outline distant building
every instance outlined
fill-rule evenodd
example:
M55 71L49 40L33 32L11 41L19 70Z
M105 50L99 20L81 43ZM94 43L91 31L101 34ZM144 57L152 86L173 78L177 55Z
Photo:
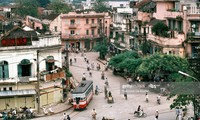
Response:
M111 18L108 13L97 13L93 11L89 11L91 12L84 12L78 13L74 12L70 12L67 14L61 14L61 22L62 20L61 27L62 25L61 32L61 36L63 41L63 45L67 47L72 50L74 49L78 49L82 50L85 49L89 50L93 48L96 43L102 41L102 35L109 37L110 32L110 28Z

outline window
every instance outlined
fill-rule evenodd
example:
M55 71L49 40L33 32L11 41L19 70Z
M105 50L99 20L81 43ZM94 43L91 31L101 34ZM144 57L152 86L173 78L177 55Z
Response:
M89 30L86 30L86 35L89 35Z
M75 24L75 20L73 19L74 20L70 20L70 25L74 25Z
M125 5L121 4L120 3L120 7L123 7Z
M10 78L9 77L9 73L8 66L8 62L6 61L1 61L0 64L0 79Z
M92 24L94 24L94 19L92 19Z
M3 89L3 91L6 91L7 90L5 86Z
M24 59L18 64L17 68L18 66L18 77L31 76L31 64L29 60L28 59Z
M54 27L55 32L57 32L57 26Z
M46 61L46 70L49 71L53 70L54 68L54 61L55 61L53 56L47 56Z
M70 32L71 35L74 35L75 33L74 29L73 31L72 29Z
M92 30L92 34L93 36L95 32L93 28Z
M9 90L12 91L12 87L9 87Z
M89 19L87 17L86 22L86 24L89 24Z

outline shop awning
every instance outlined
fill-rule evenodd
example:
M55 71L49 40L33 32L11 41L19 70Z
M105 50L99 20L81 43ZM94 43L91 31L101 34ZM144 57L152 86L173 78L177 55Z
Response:
M37 94L36 93L36 91L32 89L27 89L29 90L20 90L6 91L0 91L0 97L6 97L19 96L33 95Z

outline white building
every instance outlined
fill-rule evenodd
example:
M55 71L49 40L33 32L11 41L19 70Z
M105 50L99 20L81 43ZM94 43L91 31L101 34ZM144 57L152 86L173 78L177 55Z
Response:
M46 74L41 77L41 82L40 87L41 91L40 94L41 94L40 98L41 106L44 105L60 101L62 98L62 89L58 88L53 88L54 84L60 86L61 82L61 79L57 79L54 83L52 80L55 80L54 74L53 72L61 74L62 70L61 42L60 36L52 35L45 36L40 35L39 37L35 31L26 31L19 27L15 27L10 31L5 34L1 39L0 50L0 106L0 110L8 109L18 107L16 108L27 106L25 107L29 107L36 108L36 95L37 71L37 61L39 61L39 70L40 74ZM64 78L63 75L56 78ZM51 86L51 90L49 89ZM53 73L50 75L48 74Z

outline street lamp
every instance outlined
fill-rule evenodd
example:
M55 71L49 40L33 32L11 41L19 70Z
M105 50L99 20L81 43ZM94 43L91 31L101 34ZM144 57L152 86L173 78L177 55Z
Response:
M198 81L198 79L184 72L180 71L177 72L185 76L192 78L197 81Z

